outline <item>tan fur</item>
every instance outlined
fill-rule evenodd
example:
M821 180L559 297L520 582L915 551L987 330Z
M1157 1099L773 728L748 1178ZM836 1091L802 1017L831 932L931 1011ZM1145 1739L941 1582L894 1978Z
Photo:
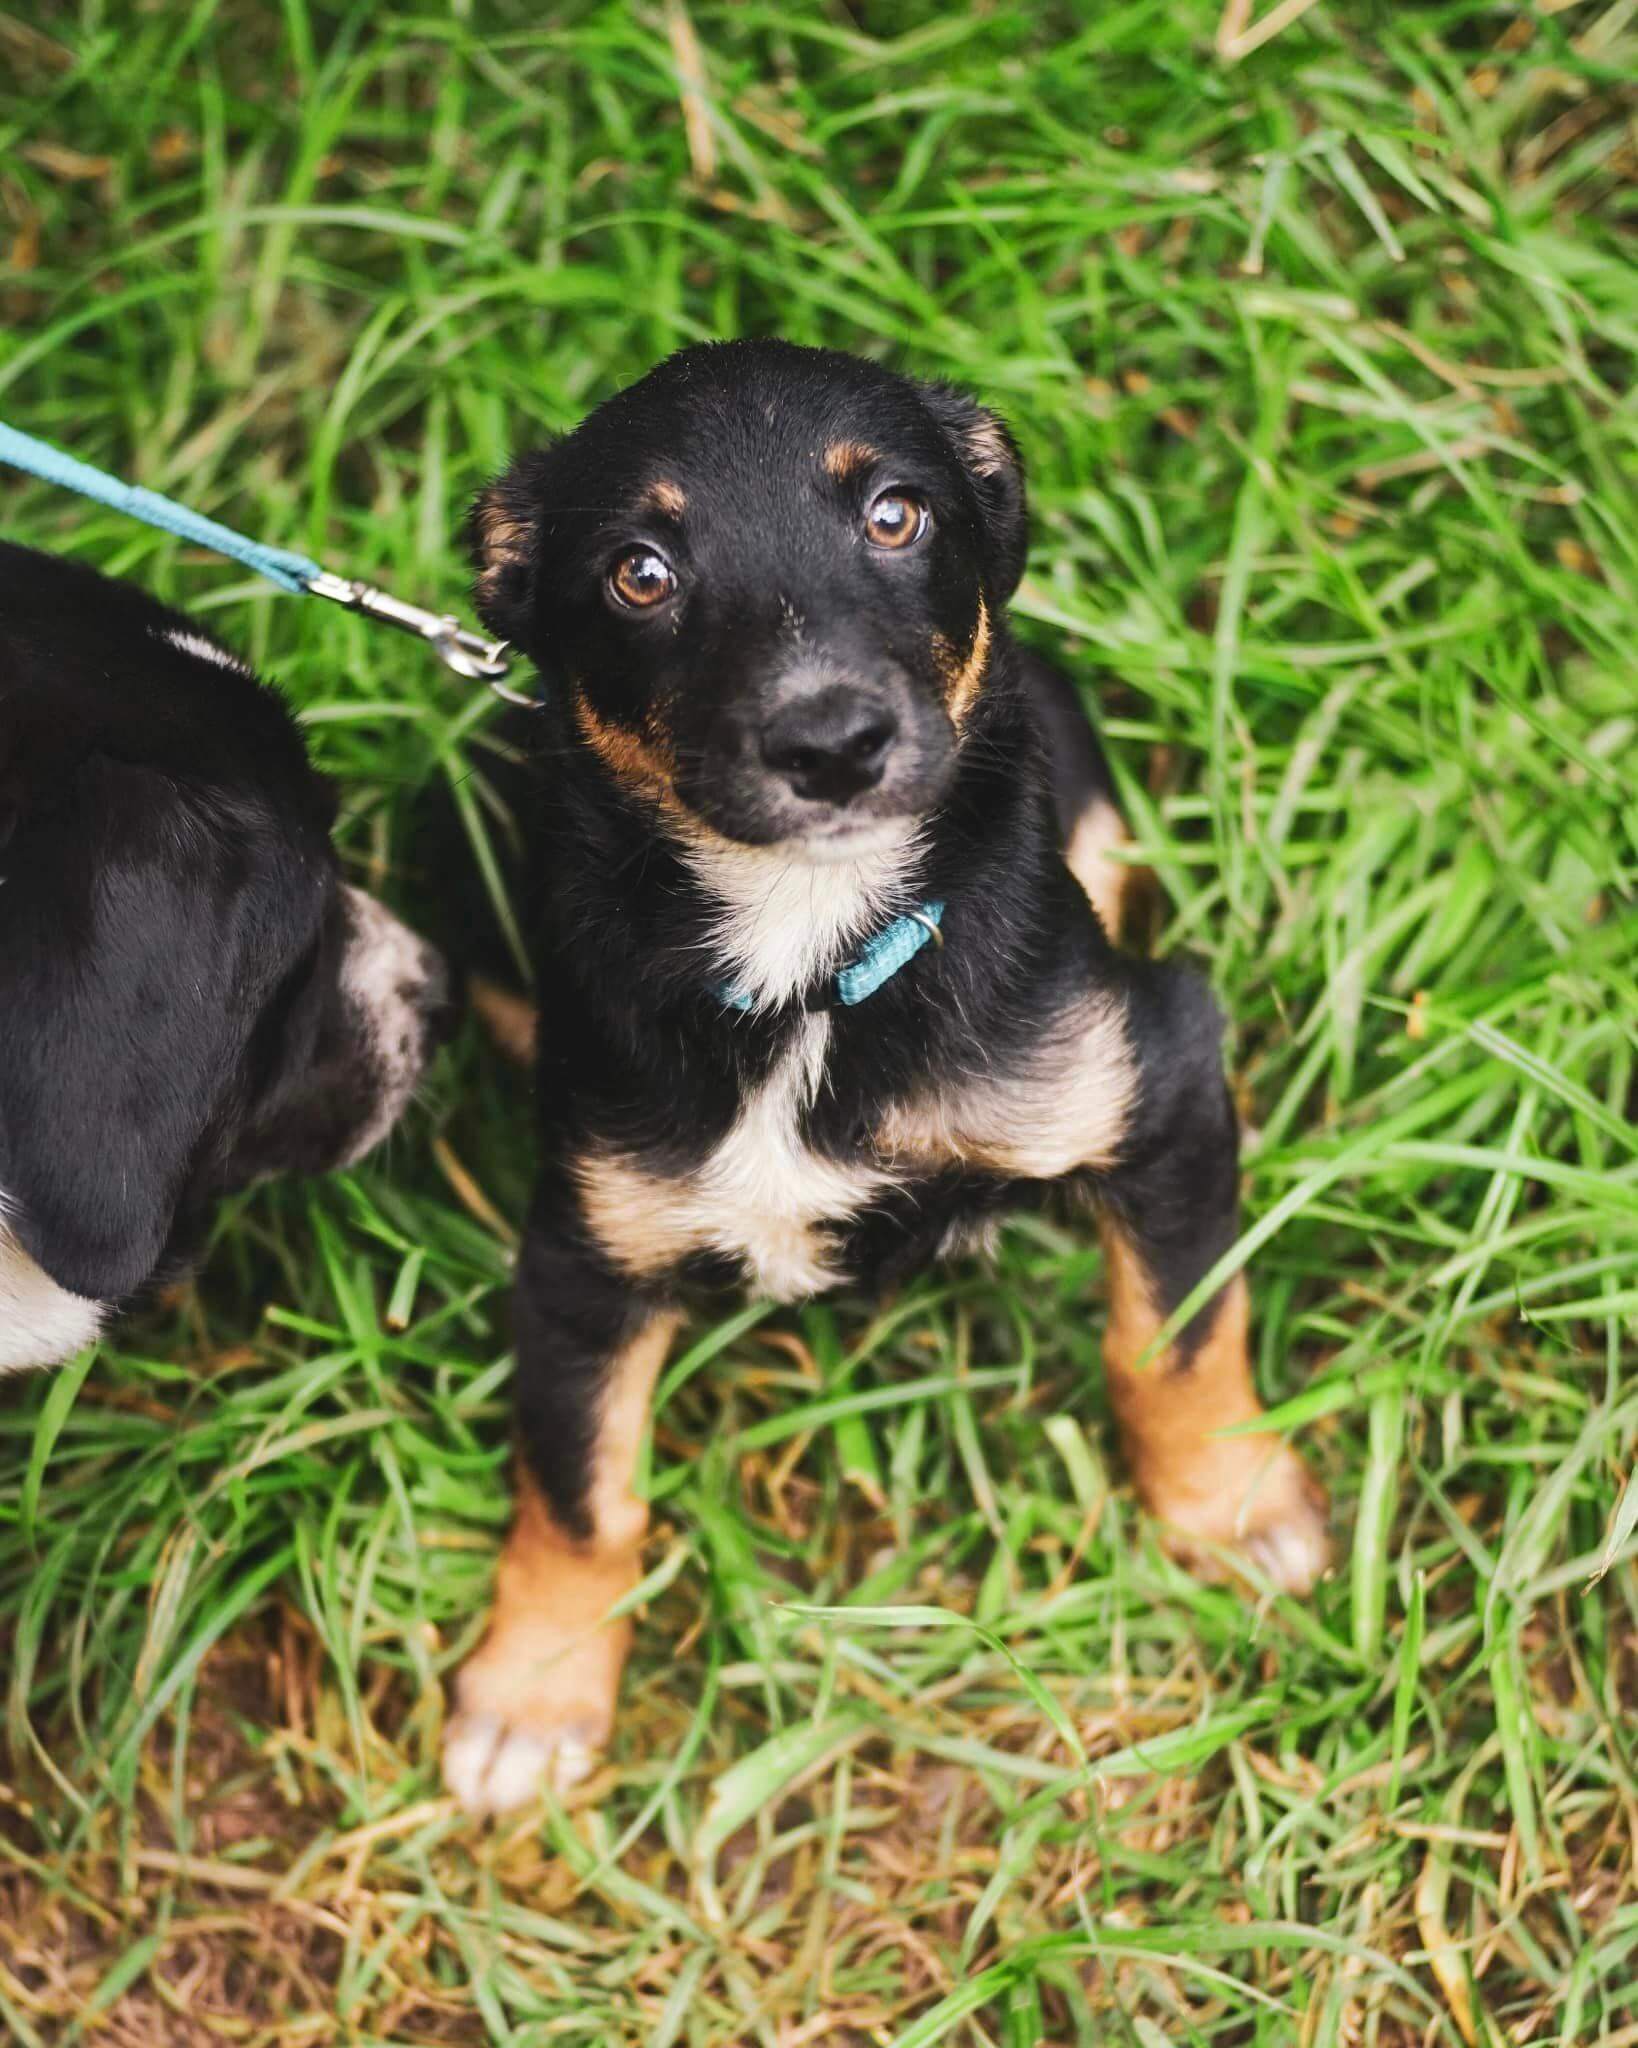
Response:
M827 445L821 458L823 468L833 478L843 480L866 469L878 459L878 451L870 445L854 440L838 440Z
M685 510L687 502L686 493L674 480L662 478L652 482L637 500L638 510L653 510L671 518L679 518Z
M799 1116L818 1084L829 1033L828 1018L811 1016L765 1080L747 1096L729 1133L700 1165L688 1174L657 1175L630 1156L602 1150L582 1157L575 1169L586 1220L606 1253L633 1278L651 1277L699 1251L710 1250L740 1260L757 1292L772 1299L793 1299L824 1291L836 1282L830 1225L844 1222L868 1204L895 1176L887 1169L836 1162L809 1150L800 1137Z
M963 436L970 464L974 471L983 477L1001 474L1012 467L1014 459L1009 448L1006 432L999 420L986 413L968 427Z
M944 682L946 707L952 723L959 731L970 713L986 675L992 635L990 618L986 606L980 601L978 620L970 648L964 657L942 633L933 635L934 656Z
M691 1180L652 1174L630 1155L601 1149L582 1155L571 1169L580 1192L582 1213L599 1248L632 1279L645 1279L661 1274L705 1244L697 1217L689 1216Z
M672 788L672 764L667 748L651 739L602 718L577 685L573 699L576 722L590 747L614 776L623 783L639 789L666 808L678 807Z
M524 1802L548 1773L562 1786L583 1775L612 1728L619 1683L631 1636L630 1619L609 1620L610 1611L637 1584L649 1509L633 1490L636 1464L654 1384L680 1318L669 1313L653 1317L611 1366L594 1455L589 1500L594 1533L582 1541L562 1529L526 1468L520 1467L516 1515L498 1566L491 1622L483 1644L462 1668L445 1748L446 1776L471 1810L498 1811Z
M1041 1045L1024 1067L948 1085L892 1109L876 1134L877 1149L886 1162L929 1169L962 1166L1031 1179L1052 1180L1081 1168L1107 1167L1118 1153L1136 1096L1137 1073L1122 1009L1105 997L1086 998L1043 1032Z
M1131 845L1131 835L1124 819L1115 807L1098 797L1079 815L1065 850L1065 861L1083 890L1110 940L1119 939L1127 919L1128 896L1136 871L1131 864L1109 858L1112 851Z
M538 1020L537 1008L528 998L482 976L472 975L468 982L468 994L472 1007L497 1047L507 1058L523 1068L532 1067L535 1055Z
M479 570L478 584L480 599L495 595L503 569L528 561L530 524L506 505L497 486L484 493L478 501L475 516Z
M600 1551L637 1547L647 1533L648 1507L632 1490L654 1385L681 1320L680 1313L666 1312L651 1317L637 1337L625 1346L609 1372L601 1412L588 1501L596 1533L593 1545Z
M1276 1435L1265 1431L1225 1438L1215 1433L1265 1413L1253 1386L1247 1342L1248 1302L1244 1276L1236 1276L1219 1299L1211 1328L1186 1360L1169 1347L1140 1369L1137 1362L1163 1325L1152 1283L1137 1249L1112 1217L1100 1224L1109 1272L1110 1310L1104 1346L1109 1389L1124 1448L1144 1504L1182 1538L1182 1546L1196 1561L1210 1562L1197 1545L1240 1548L1274 1582L1292 1592L1307 1591L1328 1564L1324 1496L1295 1453Z

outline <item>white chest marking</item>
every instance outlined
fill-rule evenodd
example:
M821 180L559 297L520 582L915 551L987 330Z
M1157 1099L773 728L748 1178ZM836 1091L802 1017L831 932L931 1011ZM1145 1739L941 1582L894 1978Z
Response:
M745 1096L731 1129L699 1167L675 1178L654 1174L631 1156L598 1150L579 1160L576 1170L588 1219L605 1250L634 1275L653 1275L705 1250L739 1260L757 1293L781 1301L825 1291L838 1281L831 1227L844 1225L901 1176L889 1165L839 1163L816 1154L802 1139L802 1118L822 1087L832 1024L824 1013L803 1014L771 1072ZM707 838L687 846L687 859L716 904L708 939L714 970L761 1010L774 1010L841 966L864 939L913 903L918 844L914 822L887 821L838 834L832 843L747 847Z
M160 636L178 650L241 674L250 673L237 657L200 634L182 628L164 628Z
M820 1086L831 1021L820 1013L804 1018L790 1047L762 1085L749 1098L728 1135L695 1176L689 1196L710 1247L740 1258L755 1289L771 1299L787 1300L824 1291L837 1281L825 1224L847 1222L892 1178L872 1168L844 1164L818 1156L802 1142L799 1119Z
M765 1298L789 1300L825 1291L837 1282L830 1226L844 1225L897 1177L890 1169L836 1162L817 1155L803 1142L800 1118L821 1085L831 1020L819 1013L802 1018L790 1044L765 1080L748 1096L727 1135L699 1167L680 1177L657 1176L629 1156L601 1151L579 1161L578 1174L587 1217L606 1252L636 1277L670 1269L696 1252L716 1252L740 1262L752 1287Z
M863 940L915 904L913 881L919 848L914 824L888 822L851 831L827 854L823 842L802 846L744 847L717 839L688 849L689 862L718 905L708 942L725 983L748 994L757 1008L773 1009L840 967Z
M55 1364L67 1359L96 1337L103 1314L103 1304L69 1293L57 1286L0 1223L0 1371Z

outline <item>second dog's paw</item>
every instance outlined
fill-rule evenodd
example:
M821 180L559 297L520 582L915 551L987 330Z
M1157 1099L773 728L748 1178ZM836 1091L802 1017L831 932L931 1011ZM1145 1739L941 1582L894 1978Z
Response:
M496 1629L462 1669L456 1682L455 1709L446 1728L442 1757L445 1784L468 1812L479 1817L508 1813L527 1805L548 1789L561 1794L589 1776L611 1733L619 1681L629 1635L629 1623L608 1623L575 1640L551 1629Z
M1177 1548L1209 1572L1216 1562L1209 1552L1237 1549L1258 1574L1286 1593L1308 1593L1331 1565L1327 1498L1298 1455L1275 1438L1249 1437L1219 1441L1202 1455L1188 1482L1152 1496L1146 1505L1177 1537Z

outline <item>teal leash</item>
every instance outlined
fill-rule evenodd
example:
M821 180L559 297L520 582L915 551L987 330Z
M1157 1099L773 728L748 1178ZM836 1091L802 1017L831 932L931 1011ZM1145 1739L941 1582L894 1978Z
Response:
M464 679L482 681L505 700L531 708L537 700L504 686L511 665L506 642L489 639L462 626L454 615L433 613L367 584L335 575L304 554L260 543L161 494L127 483L0 421L0 462L75 492L129 516L236 561L289 592L318 596L418 636L432 646L447 667Z

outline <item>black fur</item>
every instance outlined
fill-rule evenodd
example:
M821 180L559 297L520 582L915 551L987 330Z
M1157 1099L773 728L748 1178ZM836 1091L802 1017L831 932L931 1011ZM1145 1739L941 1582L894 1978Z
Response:
M808 1147L833 1161L869 1161L872 1134L895 1102L1020 1065L1076 999L1101 989L1125 1001L1142 1082L1115 1168L1075 1177L1123 1216L1169 1310L1193 1287L1233 1235L1236 1134L1220 1065L1216 1008L1194 974L1117 953L1061 857L1070 826L1089 802L1114 800L1106 764L1068 683L1012 641L1003 608L1021 573L1025 544L1024 485L1010 437L968 399L842 356L769 342L691 348L603 407L562 443L521 460L480 502L475 518L484 617L540 665L543 705L507 730L529 759L521 772L496 764L527 834L527 888L541 1007L538 1089L544 1171L518 1275L519 1402L536 1475L566 1526L580 1527L600 1376L647 1300L663 1297L679 1273L637 1290L614 1270L580 1212L569 1162L598 1145L638 1156L651 1171L681 1178L698 1170L801 1027L802 1002L746 1015L724 1010L710 898L679 839L679 816L751 844L851 817L910 810L927 821L915 896L944 902L945 949L928 948L860 1007L833 1009L824 1080L801 1126ZM758 726L784 703L801 660L868 692L891 674L907 765L850 806L794 805L754 761ZM844 1275L866 1286L896 1281L963 1224L1050 1190L989 1175L941 1172L883 1198L841 1230ZM860 505L882 486L912 486L931 506L930 535L915 560L875 557L859 538ZM677 572L677 597L654 618L624 614L604 586L609 563L634 544L663 550ZM988 666L959 722L939 708L949 672L928 650L971 648L987 611ZM668 786L644 785L595 734L613 729L674 770ZM835 484L823 456L838 441L874 451L863 478ZM642 511L658 478L676 486L687 508L670 521Z
M340 973L353 918L329 835L335 805L282 701L238 664L177 646L168 634L215 638L133 588L70 562L0 544L0 1219L31 1259L68 1292L115 1303L130 1297L190 1248L213 1197L270 1172L332 1165L372 1116L381 1086L377 1055ZM429 952L425 994L429 1021L441 993Z

